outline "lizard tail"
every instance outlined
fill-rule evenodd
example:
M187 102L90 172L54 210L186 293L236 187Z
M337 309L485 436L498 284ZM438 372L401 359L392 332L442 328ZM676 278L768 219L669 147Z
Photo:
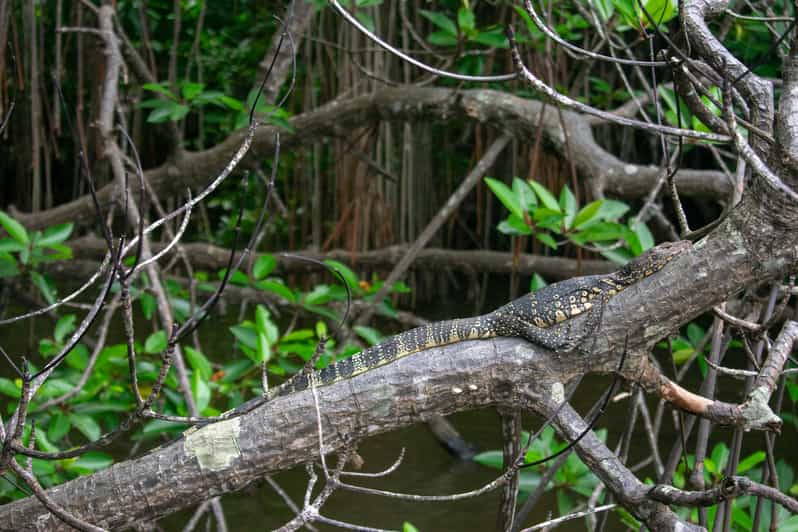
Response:
M466 340L487 338L496 336L496 332L490 325L490 321L485 315L480 317L448 320L434 323L403 332L347 358L341 360L321 370L305 375L300 375L271 390L269 394L269 399L308 389L312 382L315 386L326 386L368 371L403 357L434 347L447 345Z

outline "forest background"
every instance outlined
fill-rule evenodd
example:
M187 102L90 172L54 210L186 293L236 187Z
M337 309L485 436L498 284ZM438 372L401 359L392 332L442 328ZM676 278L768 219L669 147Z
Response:
M43 489L96 473L180 436L187 416L216 416L299 372L310 360L317 368L379 342L390 334L431 320L482 314L529 291L578 275L608 273L660 242L702 237L688 229L709 226L740 201L749 179L734 147L718 142L725 88L717 79L697 98L709 112L699 118L671 70L638 64L661 61L683 18L670 0L549 3L534 6L553 33L546 36L519 2L363 0L347 6L363 26L423 62L463 79L425 72L375 43L325 2L120 1L111 3L0 0L0 226L2 349L9 355L0 372L3 420L11 419L25 393L25 366L34 374L52 368L29 403L18 441L57 458L33 457L31 471ZM694 419L634 386L620 394L611 376L592 376L572 405L586 413L611 385L616 394L595 431L644 480L698 490L710 489L732 475L744 475L794 497L798 492L794 474L798 394L794 371L780 377L774 410L784 423L780 437L700 426L691 437ZM613 502L596 475L569 450L557 461L518 471L519 498L507 513L507 490L489 495L482 506L449 500L436 509L383 499L370 508L358 508L363 494L338 494L323 506L335 518L395 529L510 529ZM747 319L735 321L722 307L683 322L655 351L664 374L707 397L742 402L751 387L716 369L720 353L729 353L725 365L754 369L757 360L794 307L792 277L765 285L754 284L728 308ZM386 466L407 446L406 462L380 486L385 489L439 493L462 491L496 476L509 449L499 427L541 422L537 416L485 409L428 420L430 431L454 451L451 457L421 425L365 441L360 451L368 469ZM274 529L300 512L306 472L300 467L275 477L260 475L247 504L239 493L200 502L189 511L174 502L144 518L132 510L126 525L173 514L161 522L167 529L208 520L220 529L245 527L254 515ZM731 5L711 25L726 49L756 76L779 81L795 33L793 4L777 1ZM113 243L107 233L136 237L139 219L156 220L188 203L193 217L177 217L152 234L145 254L176 248L125 283L109 281L106 306L94 308L97 287L62 305L65 296L106 270ZM749 495L701 508L679 509L679 517L719 530L764 528L798 530L797 516L765 497ZM514 25L521 61L545 83L574 102L661 127L686 128L706 136L683 143L559 105L517 75L505 28ZM58 453L123 431L126 417L155 387L158 415L146 416L110 446L60 458ZM620 504L575 522L577 528L638 527L640 515ZM530 463L564 449L567 440L548 427L523 456ZM8 471L0 481L2 502L22 499L34 491L23 473ZM190 323L221 286L225 288L209 319L174 342L172 324ZM228 179L215 180L247 141L246 155ZM129 388L129 349L136 349L139 393ZM629 65L585 56L564 45L602 52ZM162 356L178 343L179 353L162 377ZM112 137L127 182L121 184L109 142ZM87 334L72 341L88 313L96 315ZM12 317L49 305L54 308L23 321ZM253 114L265 124L257 135L249 127ZM204 201L192 200L211 183L217 184ZM123 263L137 271L138 250ZM195 494L208 486L186 484Z

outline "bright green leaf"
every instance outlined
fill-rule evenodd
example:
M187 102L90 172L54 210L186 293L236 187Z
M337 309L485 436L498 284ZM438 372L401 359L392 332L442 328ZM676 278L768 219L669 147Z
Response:
M69 238L73 230L74 224L70 222L50 227L44 230L41 238L39 238L36 244L39 247L49 247L55 244L60 244Z
M31 242L28 234L24 227L17 221L3 211L0 210L0 226L2 226L9 235L12 238L20 244L27 246Z
M327 266L339 272L352 291L359 291L359 277L352 270L341 262L330 259L327 259L323 261Z
M745 473L765 460L767 454L763 451L757 451L741 460L738 465L737 470L737 474L741 475Z
M273 293L285 299L290 302L296 302L297 297L293 290L281 282L270 280L265 280L255 283L257 288Z
M61 412L57 412L50 420L47 430L47 435L50 441L57 442L63 438L68 433L71 428L71 423L67 415Z
M530 179L528 182L535 192L544 206L553 211L561 212L560 206L558 200L544 186L537 182Z
M0 377L0 393L11 397L17 399L21 397L21 388L13 381L7 378Z
M48 304L53 304L56 300L56 291L53 285L41 273L34 271L29 272L32 283L37 287Z
M183 346L183 351L189 364L195 372L201 375L203 379L208 380L212 374L212 368L210 363L203 353L189 346Z
M540 242L549 247L556 250L557 248L557 244L553 237L546 233L536 233L535 236Z
M559 203L561 210L565 213L564 224L567 229L571 228L576 215L577 204L575 196L566 184L562 189L560 194Z
M253 267L253 276L257 281L265 278L273 271L276 266L277 262L276 258L270 254L261 254L256 261Z
M538 202L537 197L527 181L515 176L512 182L512 192L515 194L522 209L528 211L537 206Z
M534 273L531 279L530 284L530 292L535 292L548 285L546 282L538 273Z
M487 185L509 212L522 220L524 216L524 210L520 200L522 199L502 182L487 176L484 180Z
M178 98L170 90L161 84L155 83L146 83L141 86L143 89L165 95L166 96L174 100Z
M151 319L156 307L156 302L155 297L151 294L147 292L141 294L139 298L139 305L141 306L142 312L144 316L147 320Z
M68 414L69 420L74 427L79 431L88 439L91 441L96 441L100 436L102 431L97 422L89 415L74 413L75 412Z
M460 7L458 10L458 24L461 29L464 33L468 34L472 32L475 28L475 17L473 11L465 7Z
M370 345L375 345L380 343L382 337L379 331L373 328L359 325L355 325L353 328L354 331Z
M576 215L573 220L573 227L577 229L582 229L586 227L590 224L598 220L598 214L602 204L603 204L603 200L596 200L583 207Z
M270 360L272 351L271 347L272 345L269 341L265 333L258 331L257 336L257 351L258 357L257 362L267 362Z
M423 16L450 36L457 36L457 27L453 21L441 13L421 9L419 12Z
M54 333L54 338L58 344L62 344L68 335L72 333L75 329L76 315L72 314L68 314L60 317L55 326Z
M189 101L193 100L204 90L205 86L204 84L185 81L181 83L181 92L184 99Z
M209 405L211 397L211 390L206 381L199 372L195 371L192 375L191 383L192 393L198 411L201 412Z
M165 330L160 330L153 333L146 339L144 349L146 353L153 354L157 354L163 352L167 347L167 338Z
M237 325L229 328L232 334L244 345L252 349L257 349L257 334L254 328Z
M80 456L75 462L70 464L70 468L80 469L90 471L97 471L108 467L113 464L114 460L111 456L105 453L97 451L90 451Z

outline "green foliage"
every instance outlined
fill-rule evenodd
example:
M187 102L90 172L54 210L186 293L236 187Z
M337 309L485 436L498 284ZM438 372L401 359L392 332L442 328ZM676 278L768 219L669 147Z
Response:
M621 218L629 211L627 204L613 200L596 200L580 208L573 193L567 185L563 186L558 198L541 184L534 181L527 181L517 177L512 180L512 188L493 178L485 177L486 184L509 212L509 216L496 226L500 232L515 236L532 236L546 246L555 250L566 241L578 246L590 245L596 247L608 259L618 263L623 263L635 256L639 255L654 245L653 237L645 223L622 222ZM624 244L619 248L609 248L617 242Z
M432 23L437 29L428 35L427 40L434 45L444 47L456 46L461 42L499 48L508 48L509 44L501 27L497 26L484 27L479 30L476 26L476 17L471 7L467 3L458 8L456 15L452 16L437 11L419 10L420 14Z
M555 490L559 510L563 515L571 511L577 504L580 499L588 499L599 481L582 462L575 453L571 453L546 488L546 491ZM552 455L565 447L568 443L560 441L556 436L554 429L548 425L543 431L539 437L531 443L525 457L525 463L535 462ZM521 469L519 473L519 489L524 497L539 486L542 474L549 466L550 462L529 468ZM504 468L502 450L490 450L477 455L473 458L479 464L499 470ZM596 434L602 441L606 440L607 430L597 430ZM522 436L522 446L526 446L530 437L530 433L524 432Z
M718 443L712 449L709 455L704 460L704 482L709 487L718 485L724 477L730 454L728 447L723 443ZM756 496L742 496L730 500L732 507L732 519L735 529L744 530L751 530L756 509ZM760 529L768 529L787 530L798 527L798 520L782 507L777 505L775 527L771 527L771 501L764 501L760 515ZM738 464L735 475L743 475L761 483L766 454L762 451L757 451L742 458ZM781 459L775 464L779 480L779 488L785 493L794 488L795 476L793 467ZM689 471L685 470L684 460L680 462L674 475L673 485L682 489L690 489L686 485L686 475L694 469L695 455L686 455ZM698 522L698 510L681 508L675 511L683 518L688 518L694 522ZM709 529L713 529L717 506L711 506L707 512Z
M66 223L50 227L42 231L36 231L29 233L19 222L5 212L0 211L0 226L9 236L0 239L0 278L26 277L29 283L36 288L49 305L57 300L57 292L54 285L46 275L39 271L44 263L68 259L72 257L71 249L63 244L71 234L74 224Z

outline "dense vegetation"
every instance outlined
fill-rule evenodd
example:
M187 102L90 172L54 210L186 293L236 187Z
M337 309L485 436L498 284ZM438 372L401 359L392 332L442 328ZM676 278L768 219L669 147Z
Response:
M4 503L44 494L43 490L129 460L301 373L343 359L399 330L453 313L440 302L451 301L458 316L479 314L520 295L574 275L606 273L665 240L698 239L715 230L749 192L758 170L728 138L736 108L739 129L764 160L766 138L744 90L729 97L746 76L775 81L777 103L797 46L794 5L779 1L730 6L708 26L727 50L751 71L737 77L706 65L686 77L676 50L690 49L676 1L608 0L534 5L555 35L546 35L520 2L360 0L346 4L363 26L422 61L466 79L434 75L381 48L323 1L279 3L140 0L111 3L0 0L0 274L1 420L0 497ZM702 492L739 475L798 497L793 449L798 431L798 383L795 370L780 371L770 407L780 419L781 435L710 429L713 417L701 417L671 397L648 396L613 358L599 372L621 372L631 385L623 397L630 418L594 434L624 458L643 482ZM663 374L708 398L743 404L776 339L795 314L794 267L786 267L698 306L659 338L641 338L639 346ZM530 510L546 490L560 515L616 502L607 526L655 527L573 451L573 439L549 426L534 439L520 432L520 414L499 410L503 427L517 426L515 442L489 441L506 447L472 457L485 471L506 469L510 448L530 464L564 451L557 459L514 472L500 504L504 529L531 525ZM791 507L753 490L701 504L672 505L676 518L717 530L798 529ZM558 102L524 78L502 79L520 68L509 53L513 43L523 64L574 105ZM577 105L610 111L644 125L632 130ZM199 505L222 528L224 498ZM183 507L178 504L124 521L153 520ZM595 514L582 522L602 528L607 514ZM224 172L238 150L243 159L227 178ZM693 138L664 135L675 129L694 132ZM755 373L725 372L719 365L745 368ZM87 510L57 502L85 519ZM506 25L516 28L514 43L507 39ZM419 526L423 513L405 516ZM157 263L147 258L168 251ZM359 523L357 510L345 519Z

